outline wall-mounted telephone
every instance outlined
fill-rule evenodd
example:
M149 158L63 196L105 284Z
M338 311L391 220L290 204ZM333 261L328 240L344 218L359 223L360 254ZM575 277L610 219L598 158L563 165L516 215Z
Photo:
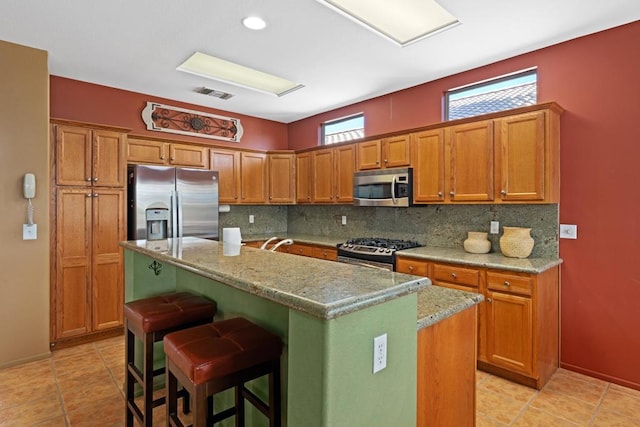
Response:
M24 197L28 199L32 199L35 197L36 187L35 177L33 173L28 173L24 175L23 183L23 187Z

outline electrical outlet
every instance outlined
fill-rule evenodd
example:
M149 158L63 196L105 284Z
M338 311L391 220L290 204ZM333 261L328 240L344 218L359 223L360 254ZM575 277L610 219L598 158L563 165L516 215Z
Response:
M374 338L373 355L373 373L376 373L385 368L387 364L387 334L385 334L378 336Z
M499 234L499 222L497 221L491 221L490 224L490 234Z
M255 216L253 215L249 215L249 223L252 224L255 222Z
M347 219L346 215L343 215L341 219L341 223L342 225L346 225L347 223Z

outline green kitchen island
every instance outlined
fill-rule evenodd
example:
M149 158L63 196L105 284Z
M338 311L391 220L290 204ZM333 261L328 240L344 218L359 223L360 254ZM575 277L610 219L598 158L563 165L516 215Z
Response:
M189 291L207 296L218 303L217 320L242 315L281 336L285 345L282 361L283 426L297 427L372 426L416 426L416 401L418 356L416 319L420 319L418 293L428 291L432 282L427 278L246 247L234 247L218 242L189 237L154 241L130 241L121 243L125 250L125 302L173 291ZM467 293L441 289L437 292L449 292L446 304L425 304L437 307L422 322L421 327L426 327L469 307L474 310L478 299ZM387 367L373 374L373 338L387 334ZM248 404L247 425L260 426L267 424L261 415ZM264 378L253 382L252 389L262 397L266 397L266 382ZM233 394L225 391L216 401L216 411L232 401ZM466 329L475 330L473 320Z

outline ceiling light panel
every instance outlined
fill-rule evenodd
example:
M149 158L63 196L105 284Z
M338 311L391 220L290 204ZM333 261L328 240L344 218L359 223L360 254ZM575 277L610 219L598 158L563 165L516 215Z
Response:
M346 16L400 45L405 46L428 36L457 24L458 20L433 0L396 0L392 1L384 0L316 0Z
M256 70L199 52L196 52L178 67L177 70L222 82L262 92L279 96L285 95L305 86L267 73Z
M242 23L246 28L254 30L261 30L265 28L266 28L266 23L262 18L255 16L248 16L242 20Z

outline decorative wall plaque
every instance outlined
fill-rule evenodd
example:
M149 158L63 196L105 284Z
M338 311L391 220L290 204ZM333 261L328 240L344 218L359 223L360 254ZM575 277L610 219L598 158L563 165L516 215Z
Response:
M142 113L142 118L149 130L221 140L233 142L239 142L243 133L243 129L239 119L222 116L186 109L164 105L152 102L148 102Z

